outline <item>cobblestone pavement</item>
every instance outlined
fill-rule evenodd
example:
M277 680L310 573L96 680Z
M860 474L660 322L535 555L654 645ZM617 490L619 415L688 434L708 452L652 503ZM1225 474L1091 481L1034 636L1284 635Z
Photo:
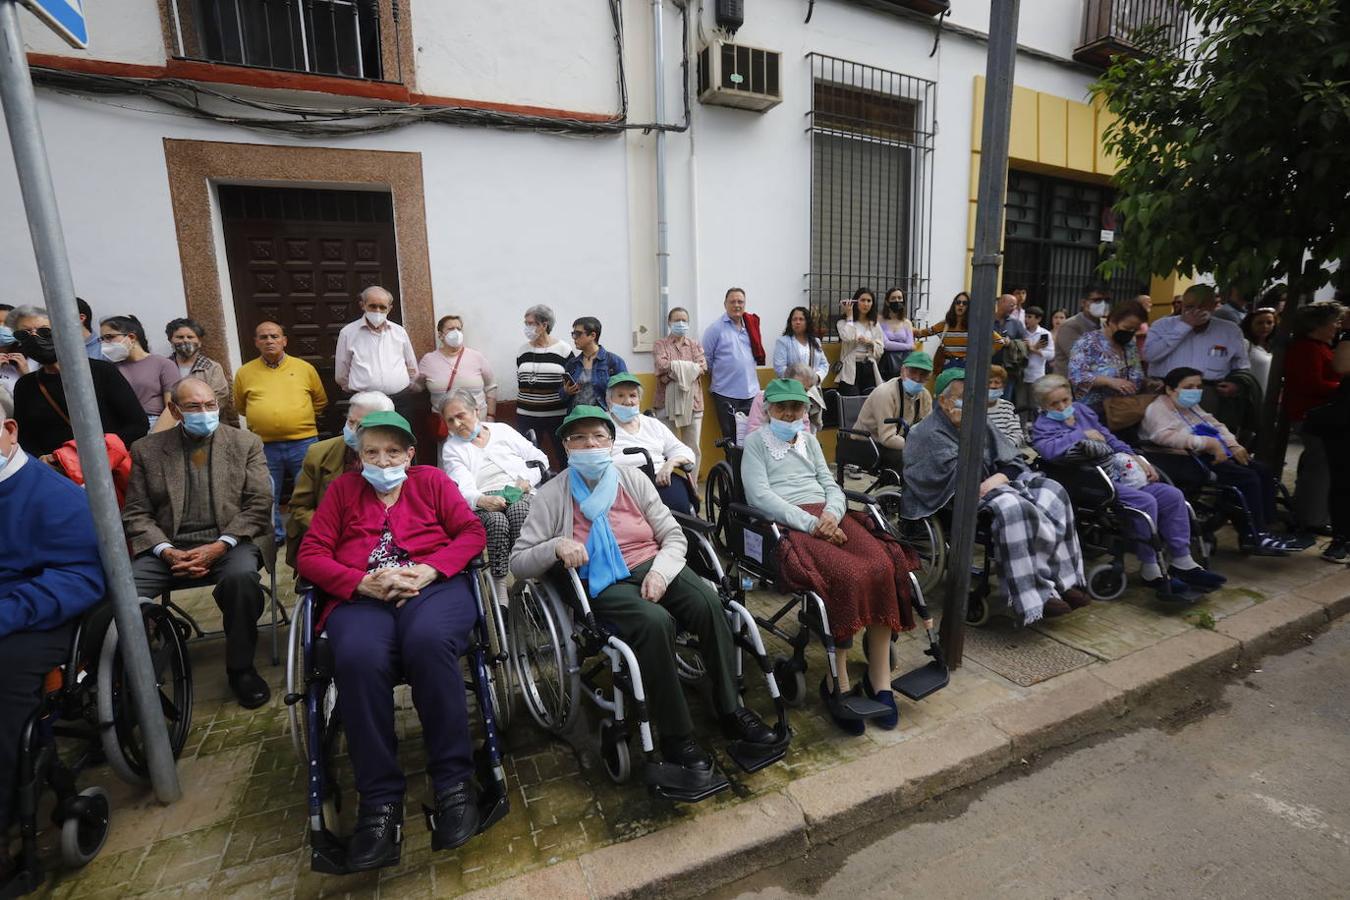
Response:
M305 897L445 895L487 886L522 872L673 824L781 787L787 781L872 753L882 746L905 741L955 717L1023 696L1029 689L999 674L993 657L987 667L974 644L949 687L918 704L902 701L901 727L889 733L872 727L862 739L844 736L825 718L818 699L793 712L794 743L785 761L749 776L727 769L734 789L700 805L679 806L649 797L640 786L611 784L601 768L582 764L573 749L542 734L520 707L506 739L511 811L498 825L455 853L433 854L418 810L427 795L417 719L405 687L397 695L403 760L410 777L402 863L397 867L357 876L335 877L310 873L306 845L305 776L287 730L287 711L281 701L285 666L261 668L273 686L273 700L261 710L243 711L227 697L219 640L192 645L197 691L193 728L180 763L185 799L167 808L156 804L144 789L128 787L103 768L84 773L83 784L104 784L113 798L113 831L102 854L85 869L54 876L51 897L191 896ZM1217 564L1233 586L1182 612L1162 610L1136 589L1120 599L1035 628L1035 634L1098 659L1117 658L1204 623L1204 612L1217 619L1336 572L1309 552L1300 558L1258 560L1239 557L1230 546L1220 549ZM911 633L897 643L900 671L926 662L920 640ZM205 623L219 620L208 594L198 592L177 598ZM355 803L348 768L338 765L346 798L341 824L349 828ZM824 662L818 647L809 654L808 694L813 696ZM749 703L767 712L764 684L750 675ZM756 593L750 604L762 613L782 600ZM997 621L986 630L996 635L1029 636ZM290 607L290 572L282 571L282 600ZM704 703L695 696L696 715L707 721ZM268 632L263 631L259 658L264 661Z

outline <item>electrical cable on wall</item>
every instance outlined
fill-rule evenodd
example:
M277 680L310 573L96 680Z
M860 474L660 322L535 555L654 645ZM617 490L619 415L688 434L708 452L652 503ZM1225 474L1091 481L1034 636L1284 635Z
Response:
M387 104L343 108L319 107L250 98L179 78L147 79L84 73L47 67L31 67L34 83L65 94L91 99L112 96L139 96L216 123L258 131L287 134L302 138L326 138L380 133L422 123L532 131L545 134L588 136L617 134L632 130L682 133L689 129L691 121L688 36L690 11L682 5L683 120L679 123L629 123L629 98L623 50L623 22L620 0L608 0L615 34L620 109L615 117L600 121L450 106L434 106L392 102ZM207 106L208 101L255 111L266 115L236 115Z

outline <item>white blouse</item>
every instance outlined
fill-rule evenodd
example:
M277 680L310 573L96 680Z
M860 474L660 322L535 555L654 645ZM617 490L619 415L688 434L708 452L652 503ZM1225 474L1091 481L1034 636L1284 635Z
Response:
M489 435L485 446L479 447L472 442L460 441L452 437L445 442L442 454L442 468L454 480L465 500L473 508L480 496L493 490L498 490L518 479L523 479L533 486L539 483L541 476L538 469L527 464L532 460L548 465L548 457L509 425L500 422L482 423Z
M668 459L683 459L692 462L697 458L694 451L678 439L669 427L651 416L640 415L634 421L640 424L636 433L630 433L623 425L616 423L616 434L612 452L613 460L620 465L642 466L645 461L641 453L624 453L625 449L632 447L641 447L650 454L652 463L657 470L664 466Z

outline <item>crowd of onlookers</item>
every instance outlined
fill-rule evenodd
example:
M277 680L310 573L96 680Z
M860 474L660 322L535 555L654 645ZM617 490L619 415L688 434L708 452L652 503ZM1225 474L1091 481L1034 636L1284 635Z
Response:
M960 425L968 403L986 404L989 419L979 493L1010 606L1026 623L1089 603L1071 498L1046 465L1100 466L1122 502L1145 515L1128 526L1144 584L1175 597L1215 590L1225 579L1195 558L1185 495L1160 472L1156 453L1191 455L1241 497L1240 545L1247 552L1277 556L1305 550L1325 534L1324 560L1350 564L1350 339L1350 313L1337 301L1295 307L1282 385L1271 384L1271 361L1285 298L1278 286L1251 305L1240 292L1193 285L1158 319L1147 294L1119 299L1090 283L1077 311L1048 314L1019 288L996 298L988 385L966 385L971 296L962 292L930 327L911 322L904 290L860 288L840 304L833 361L812 308L793 307L779 336L766 335L739 287L724 293L724 312L695 337L687 308L673 307L653 348L653 390L603 343L600 319L580 316L562 339L554 311L541 303L526 309L515 371L515 424L499 421L498 378L455 314L437 321L438 348L418 358L386 289L370 287L337 338L333 378L343 397L330 397L314 365L289 353L284 325L262 320L253 330L256 355L233 374L203 352L204 328L188 317L165 323L171 355L155 355L136 316L96 317L83 299L78 303L89 366L139 593L150 598L178 586L211 584L222 614L229 684L244 707L265 704L271 691L254 666L258 619L266 603L259 572L284 544L288 561L323 594L320 618L337 648L339 697L362 801L355 853L373 865L389 851L389 824L401 818L402 777L393 748L390 660L401 658L423 718L460 724L428 730L428 765L448 843L472 836L463 696L456 660L472 625L460 572L486 550L493 593L506 605L510 576L535 577L555 563L578 567L600 609L636 648L657 704L662 753L672 764L698 769L712 764L692 738L671 663L664 615L703 637L724 729L741 741L770 741L770 729L737 701L715 595L684 566L684 541L670 516L696 511L706 389L721 435L737 443L746 502L786 528L783 570L826 595L843 689L850 690L845 660L854 635L865 634L869 674L855 690L895 711L884 644L916 622L906 577L914 561L892 538L851 513L816 435L828 417L826 390L862 400L854 428L876 442L881 464L901 476L904 519L942 516L956 489ZM10 698L0 722L0 773L11 772L15 711L33 703L60 638L104 591L87 510L57 531L21 531L26 522L45 522L54 472L82 481L49 314L37 305L0 308L0 531L21 568L0 568L0 654ZM1268 391L1275 389L1302 447L1291 511L1282 510L1277 471L1250 453ZM342 432L320 439L322 416L331 403L346 404ZM761 391L758 369L768 364L776 377ZM438 466L414 466L419 446ZM839 719L840 727L858 734L862 720ZM898 712L873 721L894 728Z

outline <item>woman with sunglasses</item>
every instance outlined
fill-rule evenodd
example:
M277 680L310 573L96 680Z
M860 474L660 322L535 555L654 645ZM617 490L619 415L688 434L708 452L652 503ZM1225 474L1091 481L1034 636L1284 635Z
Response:
M943 321L927 328L916 330L913 336L916 341L936 335L939 340L938 346L944 360L939 369L958 368L964 369L967 354L968 336L968 313L970 302L970 295L964 291L956 294ZM992 353L996 353L1002 349L1005 342L1001 335L993 331ZM935 360L939 353L933 353Z
M71 422L47 311L41 307L21 306L11 312L7 322L13 330L20 352L38 364L38 369L21 377L14 387L15 417L20 429L20 443L27 454L48 460L55 450L73 438ZM148 421L132 387L111 363L90 358L89 366L103 431L118 436L126 448L148 432Z

